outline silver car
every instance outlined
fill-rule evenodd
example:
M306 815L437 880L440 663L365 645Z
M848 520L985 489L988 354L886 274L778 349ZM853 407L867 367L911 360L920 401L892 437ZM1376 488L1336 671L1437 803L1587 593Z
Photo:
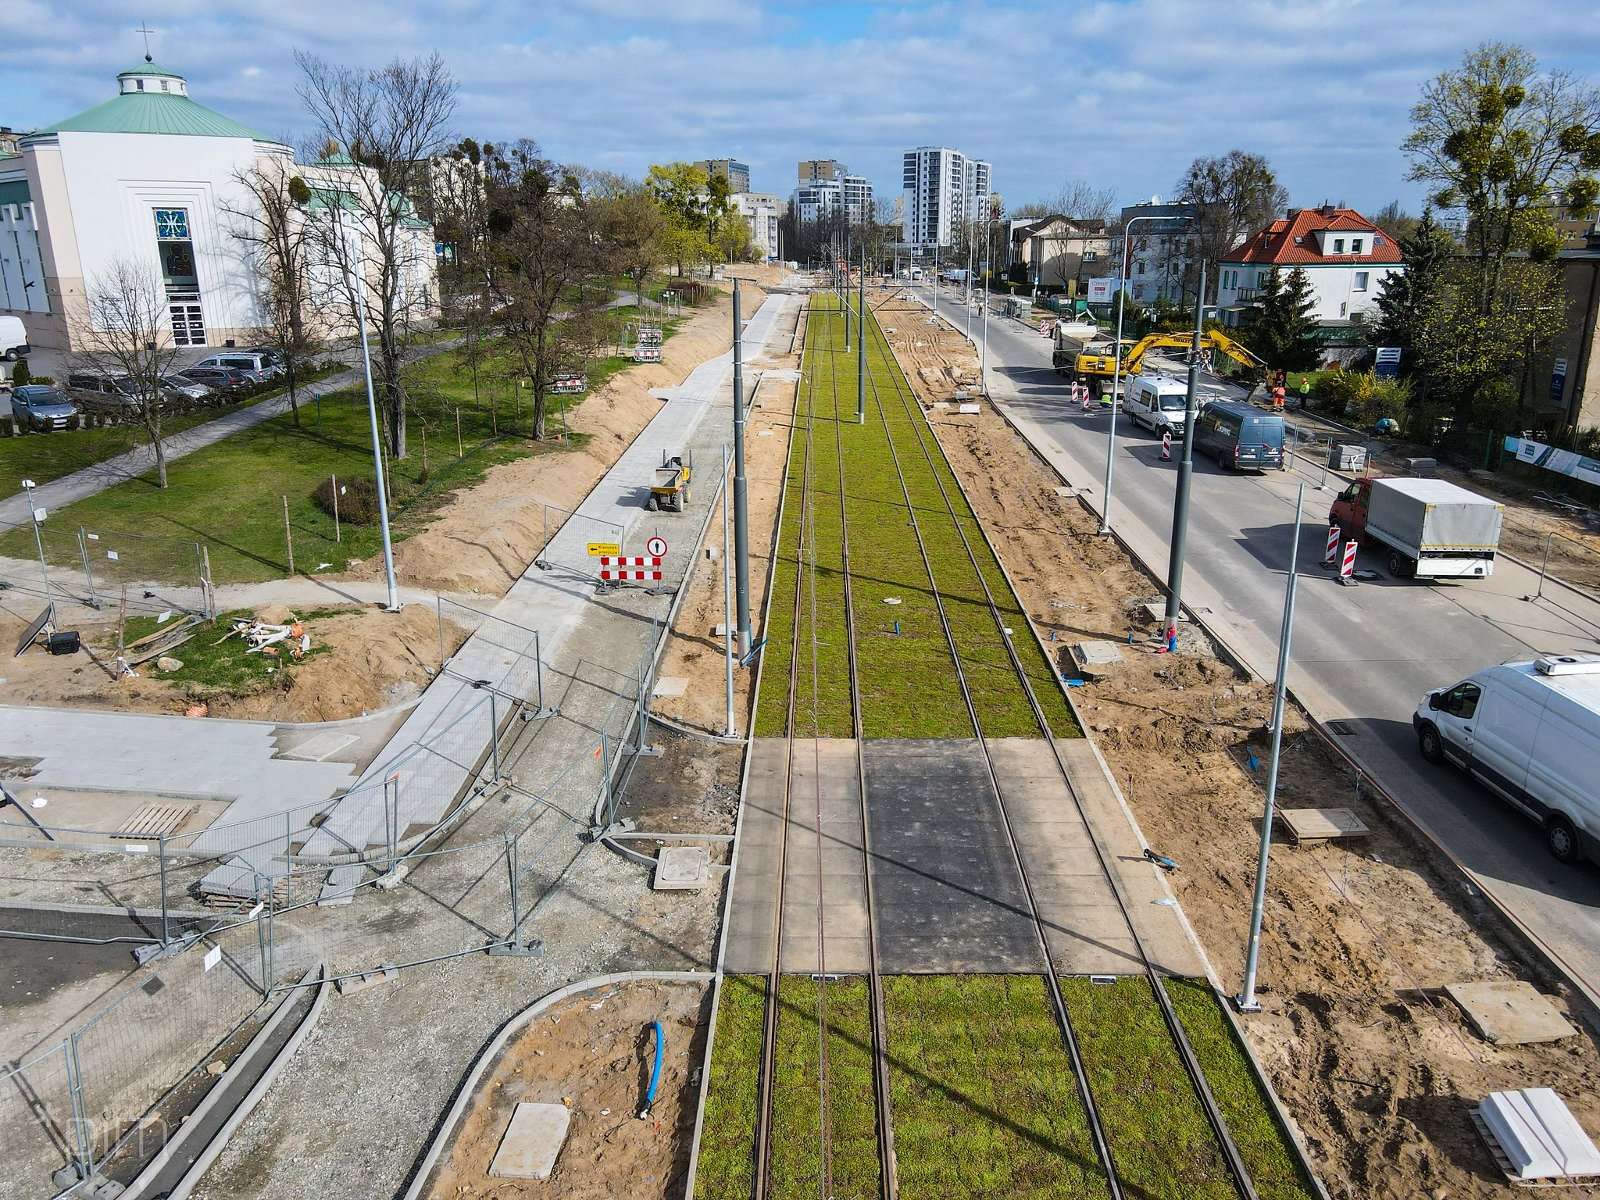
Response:
M19 430L39 432L76 427L79 415L79 409L67 396L52 386L39 384L28 384L15 387L10 398L12 418Z

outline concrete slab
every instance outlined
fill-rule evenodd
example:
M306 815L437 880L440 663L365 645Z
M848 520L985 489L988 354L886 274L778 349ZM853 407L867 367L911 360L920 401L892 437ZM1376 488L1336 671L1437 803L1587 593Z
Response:
M709 855L705 847L668 847L658 851L652 883L653 890L689 890L698 891L706 886L709 878Z
M570 1120L570 1111L562 1104L520 1102L516 1106L489 1170L489 1175L499 1177L547 1179L551 1174L567 1133Z
M1555 1041L1576 1035L1578 1031L1561 1014L1549 1000L1525 981L1485 981L1445 985L1445 990L1460 1007L1477 1030L1487 1041L1499 1045L1522 1045Z
M1044 967L1018 866L1006 838L1000 809L974 742L963 740L884 740L864 742L874 908L881 970L892 973L955 971L1034 972Z
M1364 837L1369 833L1368 827L1350 810L1342 808L1317 808L1313 809L1281 809L1278 815L1297 843L1312 843Z
M1105 677L1107 669L1121 663L1123 657L1120 648L1114 643L1102 640L1073 643L1069 648L1071 660L1079 675L1086 680L1097 680Z
M681 697L686 693L689 681L687 677L673 676L660 676L656 679L652 692L653 696L663 698L676 698Z
M788 744L785 738L752 739L746 788L741 801L732 896L729 905L729 926L724 948L723 968L734 973L763 973L771 970L776 950L774 941L777 916L778 877L782 866L780 848L784 834L783 803L787 772Z

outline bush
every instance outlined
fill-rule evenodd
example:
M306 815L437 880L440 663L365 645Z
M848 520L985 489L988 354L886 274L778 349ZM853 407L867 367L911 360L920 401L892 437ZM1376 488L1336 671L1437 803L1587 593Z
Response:
M1338 371L1321 374L1314 378L1313 386L1317 406L1348 418L1359 427L1369 428L1383 417L1403 421L1410 398L1410 388L1408 382L1397 380L1380 380L1371 372Z
M14 364L11 381L13 386L20 386L30 383L33 379L26 358L19 358Z
M358 477L340 481L337 508L339 521L371 526L379 521L379 499L375 481L370 478ZM321 482L312 494L313 503L331 516L335 511L333 478Z

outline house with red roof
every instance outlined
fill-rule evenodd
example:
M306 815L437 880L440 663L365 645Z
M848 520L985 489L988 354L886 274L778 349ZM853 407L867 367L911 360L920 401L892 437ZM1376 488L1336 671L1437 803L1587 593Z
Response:
M1243 326L1250 324L1262 281L1275 270L1286 274L1297 267L1307 272L1316 296L1315 314L1331 347L1359 340L1353 336L1365 322L1376 318L1376 298L1386 277L1406 269L1397 240L1354 210L1326 204L1317 208L1290 209L1286 216L1245 240L1219 260L1220 279L1218 297L1221 318L1226 325Z

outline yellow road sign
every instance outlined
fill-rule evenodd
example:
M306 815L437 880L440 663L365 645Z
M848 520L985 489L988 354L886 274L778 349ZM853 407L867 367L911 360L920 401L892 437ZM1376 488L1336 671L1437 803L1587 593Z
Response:
M613 556L620 556L620 544L614 543L598 543L592 542L587 544L587 552L590 557Z

